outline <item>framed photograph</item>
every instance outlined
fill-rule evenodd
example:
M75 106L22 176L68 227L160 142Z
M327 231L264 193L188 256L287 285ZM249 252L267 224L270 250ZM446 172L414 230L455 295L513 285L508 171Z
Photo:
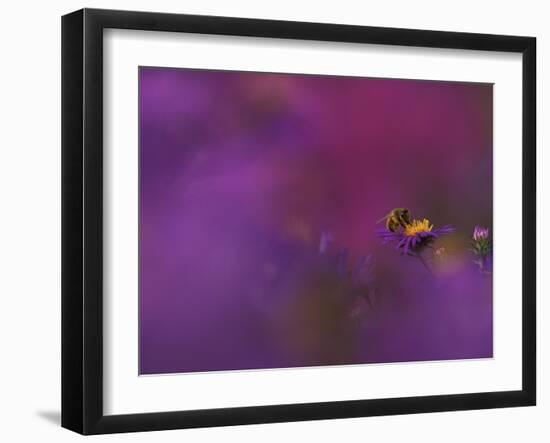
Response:
M62 271L62 426L83 434L93 434L536 405L536 340L535 38L251 19L83 9L62 18Z

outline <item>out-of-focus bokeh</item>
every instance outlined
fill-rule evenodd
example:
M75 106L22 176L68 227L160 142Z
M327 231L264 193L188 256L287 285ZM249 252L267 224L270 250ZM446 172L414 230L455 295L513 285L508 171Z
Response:
M140 373L145 374L492 357L492 275L476 266L470 246L473 229L477 224L492 229L492 85L486 84L197 70L141 67L140 76ZM392 244L383 244L375 231L385 226L377 222L396 206L409 208L413 218L428 218L436 227L452 224L456 231L437 240L428 262L431 273L415 257L401 256Z

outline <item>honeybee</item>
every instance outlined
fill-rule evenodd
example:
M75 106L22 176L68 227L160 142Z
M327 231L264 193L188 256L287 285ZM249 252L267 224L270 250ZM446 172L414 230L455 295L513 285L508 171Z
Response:
M395 208L388 214L379 220L377 223L379 223L385 220L385 224L387 229L394 232L400 227L404 228L411 223L411 215L409 209L405 208Z

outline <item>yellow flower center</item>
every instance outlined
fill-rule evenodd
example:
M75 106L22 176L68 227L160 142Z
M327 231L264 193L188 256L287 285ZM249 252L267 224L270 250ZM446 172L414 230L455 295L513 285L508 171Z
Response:
M407 236L415 236L419 233L424 232L428 232L432 231L433 227L430 223L428 219L423 219L422 221L418 220L414 220L409 224L406 225L404 229L404 234Z

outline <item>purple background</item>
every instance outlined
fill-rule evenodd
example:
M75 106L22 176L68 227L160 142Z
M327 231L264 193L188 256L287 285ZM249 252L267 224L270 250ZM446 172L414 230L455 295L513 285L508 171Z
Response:
M483 84L212 71L141 67L140 80L140 373L158 373L492 357L492 276L477 272L467 247L474 225L492 226L492 85ZM437 227L451 223L458 231L439 240L436 246L445 246L445 257L434 264L432 276L413 258L400 256L391 245L384 245L376 235L377 221L395 207L408 207L415 218L429 218ZM330 231L334 238L333 248L348 247L352 265L361 254L371 253L377 265L373 274L377 290L373 306L358 306L339 293L337 276L319 261L319 240L322 231Z

